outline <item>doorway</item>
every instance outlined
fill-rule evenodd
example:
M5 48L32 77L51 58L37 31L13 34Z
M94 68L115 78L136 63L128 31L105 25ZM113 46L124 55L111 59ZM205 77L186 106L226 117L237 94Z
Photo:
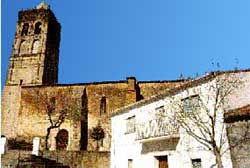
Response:
M67 149L68 141L68 131L64 129L63 129L59 131L56 137L56 149L59 150L65 150Z
M168 168L168 156L166 155L164 156L156 156L156 158L158 161L158 168Z

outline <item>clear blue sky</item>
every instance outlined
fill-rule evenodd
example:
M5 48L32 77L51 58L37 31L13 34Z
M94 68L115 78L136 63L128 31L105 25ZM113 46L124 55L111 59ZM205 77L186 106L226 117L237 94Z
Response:
M238 59L238 68L249 68L250 62L250 0L244 0L131 0L47 0L62 26L60 51L59 72L59 83L74 83L124 79L128 76L135 76L139 80L160 80L177 79L182 72L185 76L195 76L196 73L202 74L213 69L211 62L219 62L222 70L233 69L236 65L236 59ZM4 84L15 31L15 26L17 21L18 11L22 9L32 8L39 4L41 0L2 0L2 78L2 84Z

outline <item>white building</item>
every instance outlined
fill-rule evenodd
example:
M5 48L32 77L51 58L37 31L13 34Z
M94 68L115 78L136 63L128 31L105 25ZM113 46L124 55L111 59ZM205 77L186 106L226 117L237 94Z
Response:
M211 124L209 116L216 116L214 122L214 135L217 145L221 144L221 151L225 151L222 157L222 161L224 168L232 168L232 161L228 143L224 121L224 113L232 109L239 108L250 104L250 70L243 70L241 71L236 71L213 73L208 74L201 78L189 82L177 88L160 93L148 99L141 101L118 110L112 117L112 133L111 156L111 168L193 168L208 168L215 167L216 160L212 150L200 142L198 142L199 138L195 138L187 133L188 128L184 129L184 126L190 125L191 132L204 139L211 140L209 133L213 130L205 131L204 130L212 128L207 124ZM220 96L227 91L227 88L233 88L222 103L217 100L223 100L218 97L216 93L221 93ZM186 115L183 127L180 126L180 120L175 119L181 115ZM197 117L203 125L196 127L200 123L195 123L194 117ZM223 104L219 107L219 103Z

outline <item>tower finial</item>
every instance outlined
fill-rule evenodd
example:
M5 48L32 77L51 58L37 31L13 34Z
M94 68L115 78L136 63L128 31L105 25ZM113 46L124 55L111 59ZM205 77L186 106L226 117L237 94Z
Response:
M46 4L45 0L42 0L40 4L36 6L36 9L49 9L50 8L49 5Z

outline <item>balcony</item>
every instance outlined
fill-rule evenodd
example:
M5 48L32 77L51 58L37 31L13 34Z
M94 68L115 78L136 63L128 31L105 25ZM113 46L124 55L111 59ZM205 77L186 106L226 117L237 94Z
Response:
M179 128L176 123L177 122L165 120L164 118L159 118L161 119L155 119L147 121L141 122L137 122L136 127L136 140L145 140L157 138L174 138L179 137Z

